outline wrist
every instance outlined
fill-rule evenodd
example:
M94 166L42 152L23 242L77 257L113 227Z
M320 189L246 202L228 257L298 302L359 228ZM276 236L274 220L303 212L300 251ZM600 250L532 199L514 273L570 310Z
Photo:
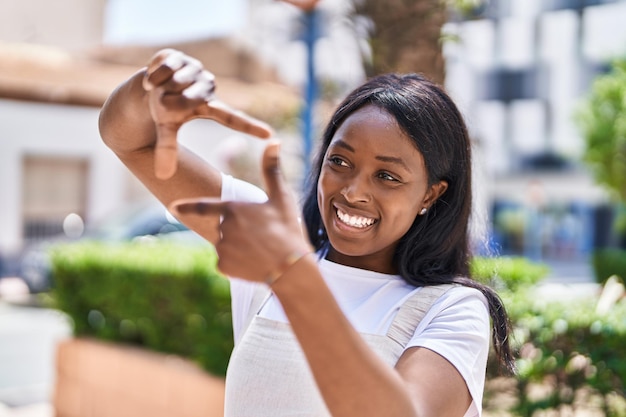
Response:
M281 262L278 267L271 271L266 277L265 282L271 287L279 280L288 272L299 263L305 259L309 255L311 255L315 252L310 248L305 248L303 249L298 249L289 253Z

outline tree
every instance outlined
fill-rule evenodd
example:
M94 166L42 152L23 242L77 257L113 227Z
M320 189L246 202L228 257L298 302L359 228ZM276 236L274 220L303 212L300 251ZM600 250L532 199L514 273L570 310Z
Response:
M369 42L371 57L365 64L366 75L370 76L387 72L415 72L423 74L439 84L443 84L445 77L445 64L442 51L442 27L447 22L449 9L453 8L462 15L471 13L482 6L485 0L354 0L354 16L365 16L369 21Z
M617 200L626 203L626 60L620 60L613 63L611 72L595 79L591 87L591 91L578 114L577 122L585 140L586 147L583 159L591 169L596 181L607 188Z
M364 0L355 2L355 14L367 16L371 22L369 43L371 51L371 60L365 63L366 74L370 76L387 72L417 72L422 73L434 81L443 84L445 71L440 40L441 29L447 18L446 7L443 1L437 0Z
M613 199L623 207L626 203L626 59L621 59L613 62L609 73L596 78L592 84L590 92L576 113L576 122L582 133L586 146L583 156L583 160L590 169L595 181L608 190ZM621 214L616 221L616 228L623 234L626 230L626 214L623 209Z

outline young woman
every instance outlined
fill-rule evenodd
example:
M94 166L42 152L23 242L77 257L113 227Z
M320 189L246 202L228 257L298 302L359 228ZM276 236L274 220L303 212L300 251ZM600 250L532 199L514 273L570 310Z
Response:
M262 158L266 192L217 171L189 150L176 145L176 131L186 121L196 117L210 117L230 127L265 139L272 135L268 126L228 107L215 98L213 77L198 61L174 50L159 51L148 66L123 83L111 96L101 111L100 128L104 141L128 167L180 220L215 244L219 257L218 268L230 277L235 345L226 380L226 416L479 416L491 333L496 353L506 368L513 369L506 313L496 293L469 278L468 223L471 206L471 147L464 121L453 102L440 87L417 75L385 75L373 78L350 94L338 108L326 128L301 213L281 175L278 142L271 139Z

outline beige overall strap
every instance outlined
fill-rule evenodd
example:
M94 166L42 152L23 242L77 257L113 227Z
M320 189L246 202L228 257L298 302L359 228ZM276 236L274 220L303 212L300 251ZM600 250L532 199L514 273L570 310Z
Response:
M250 324L255 315L257 315L271 294L271 291L269 287L265 285L259 284L255 290L251 301L249 310L241 334L243 334Z
M445 285L430 286L424 287L418 291L412 296L401 306L388 331L387 336L402 346L405 347L413 336L418 325L435 301L447 291L455 285L446 283Z

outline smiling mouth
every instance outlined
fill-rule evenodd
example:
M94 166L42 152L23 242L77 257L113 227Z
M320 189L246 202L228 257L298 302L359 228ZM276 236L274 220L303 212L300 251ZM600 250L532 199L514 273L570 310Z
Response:
M336 209L337 216L340 221L348 226L361 229L366 228L376 223L378 220L370 218L367 217L350 215L346 213L339 209Z

